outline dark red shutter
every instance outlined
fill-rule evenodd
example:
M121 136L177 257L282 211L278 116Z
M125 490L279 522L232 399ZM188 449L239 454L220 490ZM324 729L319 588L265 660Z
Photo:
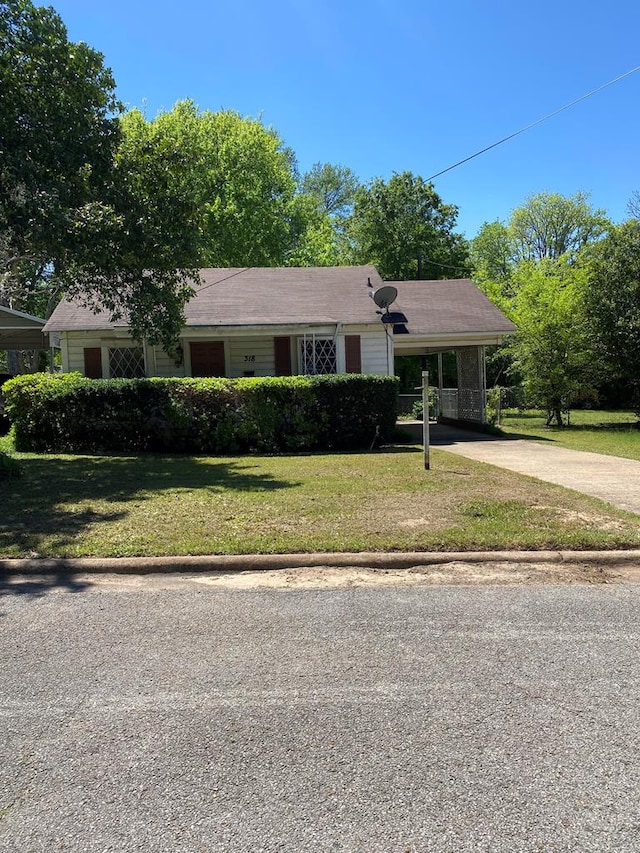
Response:
M101 379L103 375L102 372L102 356L101 347L86 347L84 350L84 373L86 377L93 379Z
M274 337L275 376L287 376L292 375L291 352L291 340L289 336L284 337Z
M224 342L219 341L215 342L190 342L191 369L191 375L194 377L221 377L225 375Z
M361 342L360 335L345 335L345 369L346 373L362 373L361 352Z

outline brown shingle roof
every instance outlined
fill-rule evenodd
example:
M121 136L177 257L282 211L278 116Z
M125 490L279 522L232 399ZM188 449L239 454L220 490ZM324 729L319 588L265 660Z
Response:
M209 325L235 325L321 323L325 322L351 324L370 323L376 320L375 305L368 294L383 284L374 266L355 267L280 268L220 269L206 269L201 271L203 282L196 295L185 308L186 326ZM369 278L374 288L366 286Z
M196 289L196 294L185 306L186 326L231 326L324 323L363 324L377 321L375 304L368 294L383 284L373 265L352 267L208 269L200 270L202 282ZM56 308L46 327L48 331L107 329L113 327L107 312L94 313L78 303L64 300ZM114 325L127 326L125 321ZM369 278L373 287L366 286Z
M190 327L207 326L287 325L337 323L358 325L381 322L371 295L383 282L375 268L369 265L352 267L215 269L201 269L202 283L198 286L196 294L185 307L186 326ZM404 282L391 283L398 289L398 297L391 310L406 313L409 333L419 335L452 334L470 332L512 332L514 327L471 281L463 280ZM97 314L77 303L64 300L57 306L44 331L91 330L114 328L106 311ZM124 321L115 325L126 326Z
M390 310L404 312L408 320L407 327L410 334L419 335L440 335L482 332L509 333L515 331L515 327L489 299L468 279L390 282L398 291L398 297Z

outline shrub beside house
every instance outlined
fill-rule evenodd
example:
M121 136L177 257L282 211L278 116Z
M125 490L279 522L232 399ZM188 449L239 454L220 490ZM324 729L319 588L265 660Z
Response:
M393 435L397 411L397 381L394 377L334 376L228 379L205 378L193 379L92 380L75 373L62 375L32 374L17 377L6 384L7 407L14 426L16 448L22 451L45 452L80 452L145 451L219 455L248 452L287 452L367 449Z

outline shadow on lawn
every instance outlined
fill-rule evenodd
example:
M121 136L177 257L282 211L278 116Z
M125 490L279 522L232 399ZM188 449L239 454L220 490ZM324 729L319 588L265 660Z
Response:
M40 543L45 539L52 541L59 552L64 552L89 525L123 519L128 514L121 506L115 511L104 510L104 503L144 502L150 492L204 490L210 493L229 491L268 491L298 486L298 481L280 480L256 469L249 458L241 463L179 456L42 456L21 458L23 477L5 482L0 493L0 553L38 554Z
M611 432L638 433L640 430L640 422L630 421L623 422L602 422L587 424L577 424L571 423L562 427L547 427L551 432L559 432L568 431L572 432L593 431L597 432L604 431Z

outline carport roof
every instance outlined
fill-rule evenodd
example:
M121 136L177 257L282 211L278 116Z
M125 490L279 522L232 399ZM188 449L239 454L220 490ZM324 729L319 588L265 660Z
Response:
M14 349L18 350L39 349L46 349L48 345L43 329L46 320L0 305L0 349Z
M460 335L482 333L508 334L515 331L515 327L495 305L468 279L388 282L398 289L398 296L391 310L403 312L406 316L409 335L427 336Z

